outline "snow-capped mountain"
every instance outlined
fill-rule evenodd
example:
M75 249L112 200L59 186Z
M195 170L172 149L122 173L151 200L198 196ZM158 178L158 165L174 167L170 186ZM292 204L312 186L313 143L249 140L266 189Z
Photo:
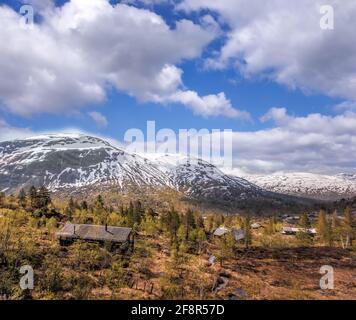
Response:
M143 156L151 160L160 170L166 174L169 186L179 191L191 200L203 201L203 203L235 208L254 208L256 212L265 212L273 208L277 208L290 209L293 205L294 208L308 204L305 200L290 196L278 194L265 190L243 178L238 177L231 175L225 173L215 166L203 160L194 158L188 158L184 155L160 154L144 154Z
M261 196L264 191L260 188L244 179L228 175L224 173L215 166L207 162L200 159L190 159L181 155L170 155L164 154L156 155L144 155L151 160L167 175L172 187L192 198L206 199L213 198L222 201L231 199L240 200Z
M101 139L84 135L72 134L50 134L19 140L0 142L0 190L9 194L18 192L22 188L27 188L33 185L38 186L45 185L53 192L72 192L98 190L108 187L124 191L128 189L132 191L132 187L140 192L147 188L172 188L179 191L188 199L223 205L229 205L235 207L245 207L250 203L284 204L292 199L268 192L244 179L227 175L213 165L201 160L189 160L185 157L172 155L155 156L132 154L112 145Z
M251 204L259 203L259 207L288 206L292 203L304 203L306 199L299 199L294 196L322 199L331 199L356 195L356 176L349 175L327 176L311 174L277 174L266 176L249 176L241 178L224 172L213 165L202 160L194 159L188 160L185 156L169 155L142 155L130 153L99 138L78 134L48 134L20 140L9 141L0 143L0 191L8 193L16 193L22 188L27 188L32 185L39 186L44 185L54 192L86 190L97 190L108 187L123 191L128 190L142 190L146 188L173 188L189 199L238 207L245 207Z
M46 185L51 191L101 185L114 185L121 189L131 185L138 186L162 186L167 184L166 176L148 160L136 155L128 153L111 145L107 142L98 138L75 134L58 134L54 135L46 135L0 143L0 191L15 192L21 188L33 185Z
M313 199L330 200L336 200L342 198L348 198L356 195L356 175L349 174L325 175L310 173L273 173L275 174L263 175L246 175L244 178L264 189L274 192L291 195L313 198Z

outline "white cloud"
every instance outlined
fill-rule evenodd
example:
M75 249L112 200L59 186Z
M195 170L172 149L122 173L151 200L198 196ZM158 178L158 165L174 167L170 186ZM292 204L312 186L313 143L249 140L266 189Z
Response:
M261 119L265 121L272 121L272 128L251 132L235 132L233 140L234 152L234 166L250 173L282 171L299 171L329 173L335 173L344 171L355 172L356 168L355 156L356 152L356 113L349 112L334 116L327 116L319 114L310 114L304 117L290 116L285 108L273 108Z
M320 29L320 6L325 5L325 1L317 0L301 0L297 1L275 0L268 1L252 0L185 0L177 7L189 11L208 9L218 12L222 21L228 23L231 29L228 33L226 42L218 54L207 61L208 66L216 68L226 68L233 65L246 77L257 76L264 76L291 88L299 88L307 92L315 92L356 101L356 44L354 35L355 31L356 2L352 0L331 0L326 3L332 5L335 11L335 30L325 30Z
M3 141L11 140L19 138L23 138L33 134L33 133L30 129L14 127L10 126L4 119L0 118L0 142Z
M107 127L108 123L107 118L99 112L93 111L94 112L89 112L88 114L95 122L99 128L103 128Z
M180 93L185 91L182 79L182 70L176 66L184 60L199 58L204 48L216 35L209 26L203 27L184 19L176 22L175 28L170 28L160 16L150 11L123 4L112 5L106 0L71 0L61 7L51 6L51 0L38 7L44 20L40 23L24 29L19 27L19 14L4 5L0 6L0 42L7 45L0 47L0 101L9 111L23 116L44 112L74 112L84 105L104 102L106 98L106 91L113 87L142 101L170 103L170 96L178 97ZM226 115L238 116L228 101L225 105ZM197 112L193 104L185 103L186 99L176 100ZM195 93L202 102L209 101L210 97L200 97ZM37 7L40 2L32 0ZM204 109L210 108L207 104ZM216 95L217 100L222 99Z
M356 112L356 101L345 101L341 103L340 103L333 107L333 110L337 112L341 112L350 111Z
M261 120L270 122L270 128L256 131L233 132L233 162L234 170L240 174L245 173L269 173L281 171L290 172L309 172L329 174L344 172L356 173L356 113L350 112L333 116L326 116L318 113L300 117L290 115L285 108L273 108ZM9 140L17 138L52 132L34 132L29 129L16 128L9 125L4 121L0 119L0 141ZM66 128L59 131L63 133L68 132L76 132L93 135L78 129ZM102 137L117 146L122 147L126 145L108 137ZM216 150L214 144L211 149Z

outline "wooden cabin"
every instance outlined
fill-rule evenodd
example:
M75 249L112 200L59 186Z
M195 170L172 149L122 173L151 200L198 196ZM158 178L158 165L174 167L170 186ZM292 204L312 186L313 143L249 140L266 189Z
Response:
M67 223L63 228L63 229L56 234L58 240L61 246L69 245L76 241L83 241L99 243L101 245L108 244L111 249L120 249L126 251L130 249L133 250L134 244L134 231L130 228L107 226L92 225L86 224L75 224Z
M258 229L262 227L263 226L259 223L253 223L252 225L251 223L251 228L254 229Z
M232 233L233 237L234 237L235 241L239 241L244 239L245 237L245 232L241 229L230 229L223 226L221 226L214 231L213 236L216 237L221 237L227 234Z
M311 235L316 235L317 233L316 229L314 228L304 229L306 228L299 228L286 226L285 228L284 226L281 232L281 233L285 235L295 235L299 232L303 232L307 233Z

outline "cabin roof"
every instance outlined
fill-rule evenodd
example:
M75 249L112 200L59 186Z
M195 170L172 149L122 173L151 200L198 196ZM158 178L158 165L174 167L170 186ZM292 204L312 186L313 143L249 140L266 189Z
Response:
M312 234L317 234L317 232L315 228L308 228L310 229L300 228L284 226L282 230L282 233L291 233L306 232Z
M245 234L244 230L240 229L233 229L232 232L235 239L237 241L243 240L245 238Z
M256 229L262 227L260 223L254 223L250 226L254 229Z
M223 226L221 227L220 227L215 230L213 235L216 236L222 236L230 232L231 230Z
M56 234L57 238L64 239L78 239L90 241L97 241L120 242L124 242L128 241L129 237L132 232L132 228L117 227L107 226L107 230L105 226L82 224L73 224L69 223L64 226L62 230Z
M245 232L241 229L230 229L223 226L218 228L217 228L214 233L214 236L216 236L220 237L231 232L236 241L237 241L241 240L245 238Z

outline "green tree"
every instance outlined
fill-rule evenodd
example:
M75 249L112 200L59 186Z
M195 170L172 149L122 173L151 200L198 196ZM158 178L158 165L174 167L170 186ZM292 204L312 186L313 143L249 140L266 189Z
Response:
M81 210L88 210L88 205L87 200L86 202L85 200L81 202L80 207Z
M340 225L338 218L337 211L338 210L334 210L333 214L332 215L332 228L333 230L337 229Z
M352 246L352 243L355 231L355 227L352 215L352 211L350 207L348 207L344 210L344 214L343 233L345 238L345 242L344 247Z
M327 218L325 210L321 210L319 213L317 224L317 230L319 234L321 241L325 244L331 246L332 242L331 230L331 226L328 221Z
M156 223L153 217L152 216L148 216L146 215L142 221L141 224L141 229L148 235L153 235L157 232L157 228Z
M246 215L243 219L243 228L245 237L244 239L245 247L248 248L252 243L251 223L251 220L249 215Z
M274 234L276 230L275 225L274 217L272 215L268 220L267 229L266 227L267 234L272 235Z
M219 249L218 258L220 261L220 266L223 267L225 259L229 258L233 255L233 251L235 246L235 239L232 233L231 232L227 234L226 234L219 238L218 245Z
M195 221L193 211L190 209L188 209L184 216L183 222L185 227L185 240L187 240L189 236L190 231L195 228Z
M3 206L5 201L5 193L4 192L0 192L0 206Z
M24 189L21 189L18 195L18 201L20 206L24 208L25 206L26 208L26 202L27 198L26 193Z
M32 210L37 209L37 189L33 186L31 186L29 190L30 203Z
M302 228L307 229L311 228L311 223L310 221L307 213L303 213L299 221L299 226Z
M39 190L37 195L38 203L38 208L41 209L47 209L47 208L51 203L52 202L49 190L44 186L42 186Z
M203 248L203 245L206 240L207 240L206 235L206 234L203 228L197 228L192 230L189 236L189 241L191 244L196 250L198 254L200 254Z
M177 237L177 232L180 226L181 222L178 212L173 208L170 209L172 210L167 211L162 217L161 221L161 225L165 228L169 235L170 236L171 244L172 245L177 242L178 238Z
M99 211L104 209L105 204L103 199L101 195L99 194L96 199L95 202L95 204L94 204L97 210L99 210Z

